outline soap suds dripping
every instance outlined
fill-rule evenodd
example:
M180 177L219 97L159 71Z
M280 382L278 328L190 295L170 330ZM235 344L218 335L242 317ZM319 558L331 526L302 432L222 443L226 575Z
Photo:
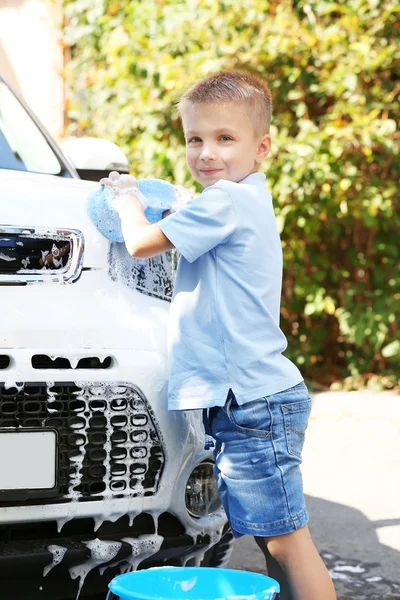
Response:
M76 600L78 600L86 577L89 572L96 567L112 560L118 553L122 545L122 542L110 541L103 541L97 538L86 543L87 548L91 551L91 558L83 564L72 567L68 570L72 579L75 579L79 577L80 580Z
M44 567L43 574L43 578L49 573L51 569L61 562L68 548L56 545L51 545L46 548L53 556L52 563Z
M100 573L102 576L107 568L115 567L120 565L120 570L121 574L128 572L135 571L141 562L157 553L161 547L164 537L156 534L152 534L148 535L143 535L136 538L125 537L121 539L130 545L132 550L131 555L119 561L106 566L100 569Z

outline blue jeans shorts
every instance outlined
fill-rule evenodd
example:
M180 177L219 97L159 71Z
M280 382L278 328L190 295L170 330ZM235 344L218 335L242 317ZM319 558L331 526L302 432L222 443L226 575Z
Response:
M215 440L215 473L220 498L235 536L239 537L245 534L264 537L276 536L292 532L306 525L308 518L303 492L302 478L300 468L303 444L311 408L311 402L306 386L303 382L287 390L239 406L231 390L224 406L211 409L209 415L210 432Z

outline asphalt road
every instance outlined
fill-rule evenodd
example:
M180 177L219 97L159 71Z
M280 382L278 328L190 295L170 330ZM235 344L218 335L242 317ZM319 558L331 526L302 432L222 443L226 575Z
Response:
M303 479L310 519L310 528L315 542L331 573L339 599L363 600L400 598L400 397L390 393L371 393L367 392L335 393L317 394L313 399L313 407L304 450ZM229 567L264 573L264 559L253 540L247 536L236 541Z

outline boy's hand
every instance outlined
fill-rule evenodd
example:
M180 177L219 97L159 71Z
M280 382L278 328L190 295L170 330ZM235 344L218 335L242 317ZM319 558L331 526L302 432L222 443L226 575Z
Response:
M104 178L99 181L100 185L106 186L112 193L114 197L117 211L119 211L123 203L122 196L131 196L139 200L144 210L147 208L148 204L146 197L141 192L138 186L138 182L132 175L120 174L116 171L110 173L108 178Z

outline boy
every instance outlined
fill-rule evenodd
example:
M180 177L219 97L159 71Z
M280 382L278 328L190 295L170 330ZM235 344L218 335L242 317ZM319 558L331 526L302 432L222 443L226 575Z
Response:
M270 150L271 95L267 85L257 77L237 72L220 72L201 80L184 94L178 105L185 135L187 163L192 176L204 186L204 191L179 211L152 225L145 218L141 202L132 189L133 178L113 173L100 183L109 185L117 197L127 251L137 258L146 258L175 247L181 253L170 317L169 338L169 410L208 409L208 425L216 442L216 474L220 496L235 536L252 534L268 561L277 561L288 579L292 597L298 600L334 600L336 596L328 573L310 537L300 474L301 454L311 403L303 378L295 365L282 355L287 343L279 325L282 266L282 252L270 195L264 188L265 176L257 171Z

